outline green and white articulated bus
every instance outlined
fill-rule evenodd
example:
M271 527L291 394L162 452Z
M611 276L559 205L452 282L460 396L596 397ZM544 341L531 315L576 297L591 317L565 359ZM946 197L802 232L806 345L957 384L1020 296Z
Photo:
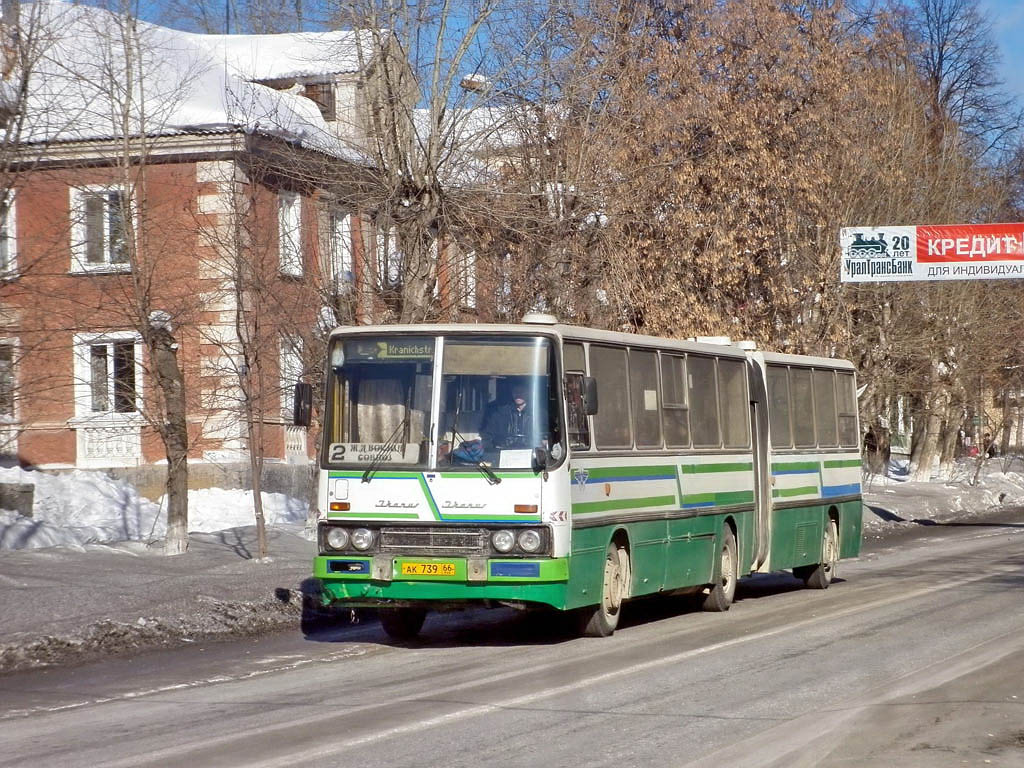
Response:
M319 492L318 554L314 566L324 607L377 607L387 634L405 639L418 634L428 610L499 604L575 611L585 634L604 637L614 632L626 601L652 594L701 593L705 610L728 610L741 575L789 569L813 588L827 588L840 558L858 556L861 537L861 480L854 368L842 360L759 352L746 343L680 341L568 326L544 315L525 317L522 324L371 326L337 329L330 339ZM308 413L309 389L299 386L297 413Z

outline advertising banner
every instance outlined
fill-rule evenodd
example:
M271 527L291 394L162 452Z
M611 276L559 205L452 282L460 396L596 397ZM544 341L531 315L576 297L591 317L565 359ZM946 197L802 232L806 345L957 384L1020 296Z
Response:
M841 228L841 282L882 282L1024 278L1024 223L999 224L855 227Z

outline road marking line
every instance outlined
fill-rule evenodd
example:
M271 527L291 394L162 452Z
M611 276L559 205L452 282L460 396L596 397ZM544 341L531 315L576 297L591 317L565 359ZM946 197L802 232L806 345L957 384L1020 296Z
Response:
M580 689L669 664L673 664L717 651L754 641L762 640L830 620L868 611L990 578L997 574L1018 572L1018 568L1005 568L955 580L863 604L750 635L738 637L664 657L635 664L569 683L507 700L500 705L475 704L447 714L407 723L363 736L285 756L248 764L248 768L269 768L273 766L290 765L319 759L344 749L363 746L397 736L413 733L482 714L498 712L531 704L544 699L574 692ZM416 699L405 699L384 704L368 705L364 708L381 708ZM474 683L478 685L491 680ZM468 687L464 684L458 688Z

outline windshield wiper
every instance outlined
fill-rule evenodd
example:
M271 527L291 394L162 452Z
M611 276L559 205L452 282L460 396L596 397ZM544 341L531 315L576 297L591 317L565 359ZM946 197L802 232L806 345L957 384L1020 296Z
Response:
M409 420L408 412L388 439L371 461L364 472L361 479L361 483L369 483L377 469L377 467L392 451L397 444L395 441L399 434L406 426Z
M460 387L457 394L454 418L451 429L451 446L448 458L450 465L454 463L454 459L456 440L460 440L465 443L465 438L457 430L457 426L462 404L463 389ZM489 484L494 485L498 484L502 481L485 462L482 458L479 462L471 463L484 473L488 480Z

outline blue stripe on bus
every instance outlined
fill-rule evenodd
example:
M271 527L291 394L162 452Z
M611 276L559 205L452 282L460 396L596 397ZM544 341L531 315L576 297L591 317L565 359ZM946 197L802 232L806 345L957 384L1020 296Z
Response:
M525 562L521 563L503 562L491 562L490 575L494 577L533 577L535 578L540 576L540 564L536 562Z
M661 475L637 476L609 477L588 478L585 484L594 484L612 482L645 481L653 480L676 479L676 474L663 474Z
M861 487L859 483L831 486L822 486L822 497L831 497L855 494L860 493Z
M811 469L799 469L775 471L772 472L773 476L808 474L817 474L820 470L816 468Z

